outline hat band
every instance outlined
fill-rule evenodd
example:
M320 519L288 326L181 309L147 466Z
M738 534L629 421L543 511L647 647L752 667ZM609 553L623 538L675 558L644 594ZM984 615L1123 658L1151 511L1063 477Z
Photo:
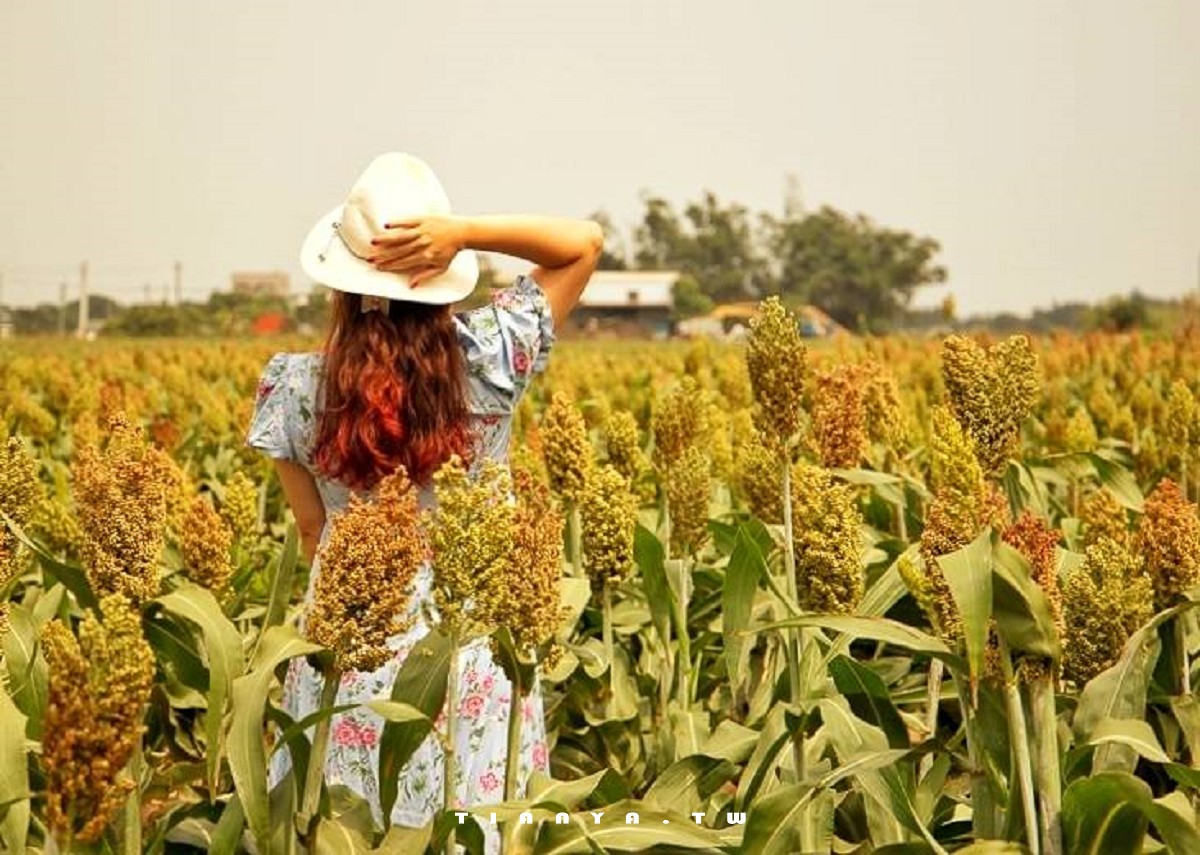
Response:
M358 254L342 234L340 230L340 222L332 222L331 227L333 233L328 240L324 249L317 255L317 259L321 262L326 261L327 255L335 237L339 239L350 253L361 260L369 260L363 256Z

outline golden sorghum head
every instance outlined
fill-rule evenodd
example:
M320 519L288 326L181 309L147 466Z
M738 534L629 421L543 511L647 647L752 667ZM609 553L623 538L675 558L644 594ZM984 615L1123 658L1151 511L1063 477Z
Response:
M634 568L633 555L634 538L638 519L637 502L623 476L613 467L605 465L599 469L588 487L581 507L583 563L594 589L598 590L605 585L617 585L631 574Z
M607 462L619 471L631 485L638 480L646 466L645 456L641 448L638 427L635 417L626 410L618 410L611 413L604 425L603 432L608 457Z
M698 446L690 446L665 474L664 486L669 512L671 550L677 554L693 555L703 546L708 537L709 507L712 489L712 461L708 454Z
M514 490L517 500L514 516L512 548L503 583L495 599L493 620L496 625L508 626L519 649L534 648L553 637L562 619L561 587L563 539L563 520L546 486L527 472L519 470L513 473ZM556 647L547 658L547 666L552 666L558 655Z
M1094 451L1098 443L1098 437L1095 425L1088 411L1082 407L1077 407L1066 422L1064 442L1066 451L1077 453Z
M733 480L734 489L740 494L756 517L765 523L778 524L783 522L782 478L780 457L756 437L739 446L735 455L735 472Z
M233 534L234 542L243 545L253 542L257 537L259 528L258 509L258 491L254 482L241 471L235 473L224 486L224 496L220 509L221 516L229 527Z
M1167 398L1165 418L1161 435L1169 463L1178 466L1188 459L1195 439L1192 435L1197 414L1197 405L1192 392L1185 381L1176 379L1171 385Z
M162 451L146 446L141 430L131 425L123 415L117 414L110 419L106 447L85 446L76 453L72 466L73 488L83 534L83 558L90 585L98 595L121 591L138 604L157 595L159 586L158 563L163 543L166 518L168 486L177 467Z
M336 670L374 670L389 659L388 637L406 628L412 582L427 553L421 536L417 495L402 467L380 481L373 501L352 495L345 510L332 517L328 538L318 551L319 569L305 631L308 638L334 652Z
M796 557L797 586L801 607L810 611L826 613L852 613L858 605L864 590L862 558L862 520L856 506L852 487L838 482L823 468L800 463L793 467L792 487L793 541Z
M873 361L866 366L868 372L863 394L866 411L866 420L868 436L873 441L892 446L899 444L904 440L904 425L899 386L895 377L885 366Z
M1153 589L1140 557L1131 553L1114 541L1101 537L1087 547L1084 561L1070 571L1064 580L1062 591L1065 631L1063 650L1063 676L1082 685L1116 662L1130 635L1153 615Z
M817 374L812 414L813 433L821 451L821 462L828 468L853 468L858 466L866 453L869 441L867 429L867 411L864 396L868 373L863 366L851 363L840 363Z
M16 437L9 437L0 447L0 510L21 527L25 527L33 515L42 492L37 473L37 463L27 451L22 441ZM0 587L5 586L18 571L24 549L0 517Z
M1144 560L1147 572L1153 583L1156 607L1160 609L1173 605L1176 600L1200 582L1200 524L1194 504L1186 500L1176 483L1170 479L1163 479L1146 499L1136 535L1136 550Z
M1040 377L1037 358L1025 336L1017 334L985 350L972 339L961 336L950 336L943 344L943 379L954 414L974 440L977 454L985 474L991 475L999 472L1019 443L1021 426L1031 412L1040 390Z
M940 633L941 610L936 602L938 595L930 576L923 566L919 555L915 557L905 554L898 559L897 568L903 582L911 595L934 629Z
M750 322L746 362L754 397L774 438L786 443L798 433L801 425L802 401L806 353L796 318L786 310L778 297L770 297L760 303L758 312Z
M143 717L154 679L154 654L142 634L140 614L121 594L110 594L101 599L102 622L89 612L80 626L78 642L67 626L58 621L48 621L41 630L49 673L49 693L42 736L42 761L47 783L47 823L58 838L72 835L80 842L96 841L123 802L134 783L117 778L143 735Z
M448 635L463 639L489 634L494 627L496 613L503 610L505 580L513 549L515 512L511 497L512 476L506 466L491 458L481 458L474 481L457 456L452 456L434 475L437 508L424 514L434 566L434 599L443 631Z
M711 427L709 418L711 414L704 392L692 376L684 376L676 386L658 402L653 413L652 424L654 439L654 456L660 472L665 472L683 457L684 453L690 446L706 444L710 439Z
M578 504L581 500L590 473L594 466L593 453L583 416L570 396L562 392L556 392L543 415L539 432L551 489L567 503Z
M1057 573L1057 548L1061 534L1048 526L1045 520L1026 509L1013 524L1004 529L1002 538L1024 556L1030 563L1034 580L1047 597L1057 632L1061 636L1064 630L1062 614L1062 602Z
M208 588L219 597L223 594L233 572L231 557L233 538L232 531L206 498L198 496L194 500L186 519L180 542L185 574L191 581Z
M1101 487L1092 492L1084 502L1081 511L1083 526L1083 543L1085 547L1094 543L1101 538L1109 538L1122 547L1128 547L1130 536L1127 513L1113 493L1106 488Z
M710 398L709 407L710 440L707 449L712 462L712 474L726 483L732 477L733 467L732 420L728 411L718 403L715 397Z
M934 491L920 540L920 549L938 617L936 625L947 641L956 640L960 634L961 625L953 598L936 559L968 545L987 527L1002 524L1007 517L1007 505L1003 496L984 479L983 472L974 453L974 443L945 407L937 407L933 413L934 429L932 439L931 485Z

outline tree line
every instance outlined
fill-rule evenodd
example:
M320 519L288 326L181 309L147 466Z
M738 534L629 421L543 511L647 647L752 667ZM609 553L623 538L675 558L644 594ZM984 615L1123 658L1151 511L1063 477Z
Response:
M720 303L755 300L777 294L787 305L814 304L852 331L884 332L901 320L916 289L946 281L947 271L937 260L941 247L934 238L879 225L863 214L849 214L827 205L809 213L795 202L786 205L783 215L754 211L736 202L724 202L710 191L678 209L661 196L644 194L642 216L627 239L604 210L592 215L606 231L606 245L600 269L671 269L683 274L673 293L677 319L705 313Z

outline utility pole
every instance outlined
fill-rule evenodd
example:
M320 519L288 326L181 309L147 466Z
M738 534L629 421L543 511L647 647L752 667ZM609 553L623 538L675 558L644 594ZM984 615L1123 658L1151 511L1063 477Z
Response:
M177 259L174 263L174 287L175 305L178 306L182 303L182 262Z
M88 261L83 261L80 266L79 310L78 317L77 337L86 339L89 321L88 271Z
M152 297L151 294L151 285L148 281L144 286L144 304L149 305L151 302Z
M68 282L64 281L60 283L59 294L59 303L58 334L61 336L65 335L66 327L66 309Z

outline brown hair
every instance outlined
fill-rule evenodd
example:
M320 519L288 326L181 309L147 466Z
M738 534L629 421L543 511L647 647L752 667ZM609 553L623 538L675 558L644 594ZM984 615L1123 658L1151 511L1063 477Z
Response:
M415 485L424 485L436 469L454 453L469 462L471 453L463 353L449 306L392 300L387 311L361 312L362 296L333 290L331 323L324 347L323 402L317 418L314 463L321 474L355 489L370 489L401 465Z

